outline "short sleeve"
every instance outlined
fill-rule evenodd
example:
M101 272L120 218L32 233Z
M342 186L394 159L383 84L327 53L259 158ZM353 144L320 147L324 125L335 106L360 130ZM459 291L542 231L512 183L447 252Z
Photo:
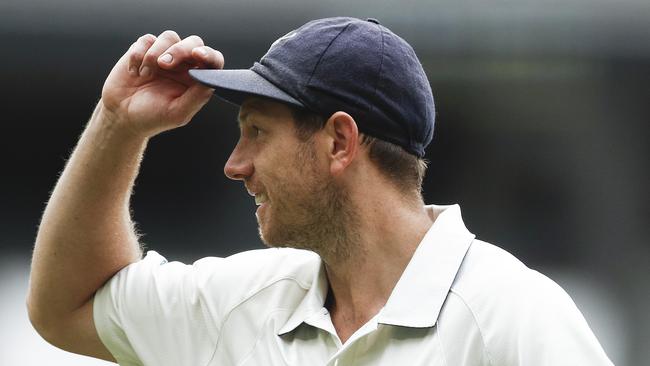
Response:
M203 287L209 278L211 272L224 259L218 258L206 258L189 265L177 262L167 262L165 258L151 250L142 260L126 267L109 280L95 295L93 309L94 322L101 340L113 355L120 365L204 365L208 363L214 350L218 334L218 309L211 308Z
M587 365L594 366L613 366L583 316L567 293L553 281L540 273L532 270L528 270L513 282L517 284L509 288L510 293L502 297L506 300L500 302L498 311L495 307L492 312L485 308L482 313L491 315L483 319L483 329L489 355L494 365L561 366Z

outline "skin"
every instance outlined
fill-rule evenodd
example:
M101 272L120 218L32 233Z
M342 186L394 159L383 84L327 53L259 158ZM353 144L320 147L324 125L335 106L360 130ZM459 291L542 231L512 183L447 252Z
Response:
M129 213L129 198L148 139L158 133L185 125L210 98L213 91L194 82L187 74L189 67L222 68L224 62L222 54L206 46L198 36L182 39L171 30L157 36L146 35L139 38L116 64L105 82L101 99L60 178L46 207L36 239L27 302L29 316L36 330L50 343L68 351L114 361L98 337L92 317L92 300L96 291L119 270L140 259L142 255ZM419 197L407 197L381 175L369 159L353 118L344 112L335 112L322 128L306 143L296 137L290 111L285 105L266 100L251 98L242 105L240 112L241 137L224 168L226 176L243 182L251 193L265 193L269 200L258 208L257 215L261 237L270 246L286 245L313 250L321 255L325 263L331 291L328 305L337 333L343 342L383 307L422 238L432 223Z
M268 200L261 204L256 213L261 238L268 246L301 248L313 250L328 258L341 258L349 255L347 241L354 236L354 226L348 224L355 218L345 190L330 176L322 173L328 166L317 160L314 141L303 142L297 139L291 112L285 105L267 100L251 98L242 105L240 116L241 137L225 167L225 174L234 180L242 180L251 195L264 195ZM341 243L330 243L339 240L346 241Z
M27 300L28 313L33 326L47 341L60 348L73 352L113 361L112 357L99 339L92 318L92 298L97 289L123 267L141 258L141 252L129 213L129 199L141 158L150 137L160 132L184 125L209 100L213 91L192 81L187 74L188 67L223 68L223 55L205 46L200 38L193 36L181 40L175 32L167 31L158 36L148 35L140 37L118 61L105 82L100 100L78 144L54 189L43 215L35 243ZM172 63L163 62L164 53L172 54Z
M418 245L432 224L432 219L426 212L420 197L407 197L382 175L369 158L365 147L360 144L359 132L353 118L345 112L337 112L330 117L321 131L316 132L308 142L304 143L297 138L289 109L282 104L254 98L243 103L240 112L241 137L225 166L225 173L229 178L243 181L250 193L267 193L268 201L258 208L257 216L262 240L269 246L288 246L312 250L318 253L325 262L330 288L329 310L339 338L344 342L383 307Z

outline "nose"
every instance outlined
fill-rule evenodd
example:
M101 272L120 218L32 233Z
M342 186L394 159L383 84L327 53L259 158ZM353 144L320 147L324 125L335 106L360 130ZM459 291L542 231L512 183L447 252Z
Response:
M254 169L252 161L248 155L243 148L240 141L235 147L232 152L224 167L224 172L227 177L233 180L244 180L252 176Z

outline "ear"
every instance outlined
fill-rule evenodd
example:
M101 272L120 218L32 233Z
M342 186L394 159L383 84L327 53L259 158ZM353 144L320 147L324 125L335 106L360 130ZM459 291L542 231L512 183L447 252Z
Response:
M358 152L359 147L358 143L359 135L357 125L353 118L345 112L340 111L334 113L327 121L325 125L324 130L328 139L328 155L330 162L330 171L332 175L336 176L341 174L351 163L355 158Z

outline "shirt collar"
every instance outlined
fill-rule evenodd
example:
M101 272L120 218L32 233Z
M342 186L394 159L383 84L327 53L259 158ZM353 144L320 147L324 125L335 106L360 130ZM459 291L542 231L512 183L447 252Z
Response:
M377 319L382 324L421 328L434 326L441 309L463 260L475 236L469 232L463 223L459 205L446 206L429 205L425 207L434 222L423 238ZM289 333L311 317L319 315L324 305L328 289L328 284L324 266L321 261L319 270L315 271L311 286L303 299L283 327L278 331L278 335Z
M435 325L442 307L463 260L475 236L467 230L462 219L459 205L444 206L430 205L425 207L429 214L435 221L425 235L390 296L378 319L378 323L409 327L431 327Z
M314 276L312 280L311 286L302 300L282 328L278 331L278 335L282 335L291 332L301 324L306 321L311 317L319 314L323 308L329 287L325 268L323 262L319 259L319 263L320 265L317 271L314 271Z

